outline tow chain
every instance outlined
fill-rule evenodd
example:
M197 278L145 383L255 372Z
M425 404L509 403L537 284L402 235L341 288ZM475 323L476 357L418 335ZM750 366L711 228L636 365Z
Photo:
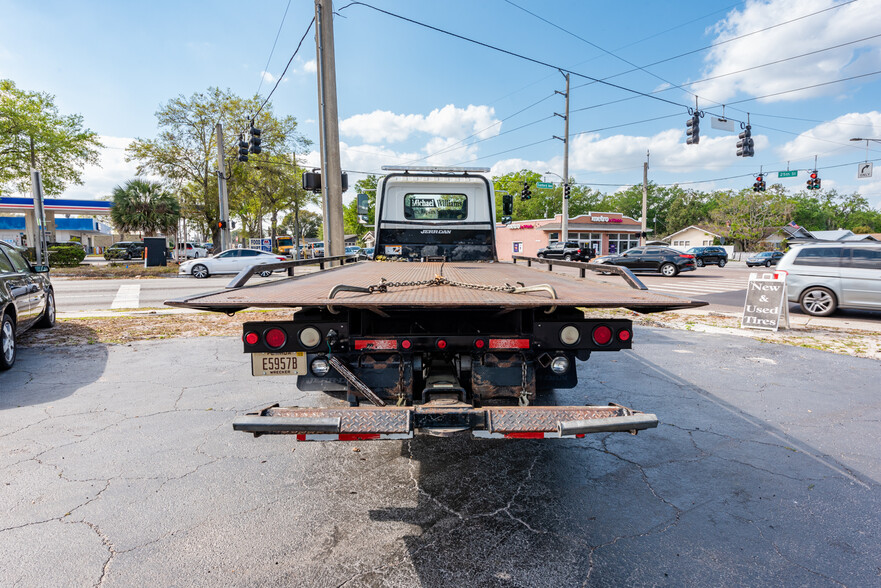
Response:
M521 353L522 371L522 375L521 390L519 396L519 406L525 407L529 405L529 401L527 387L527 364L525 356Z
M406 405L406 399L404 391L404 359L403 355L399 354L399 364L398 397L396 405L399 407Z
M429 280L402 282L390 282L385 278L381 278L381 283L365 287L369 293L381 292L379 293L386 293L388 288L403 287L426 286L435 286L446 285L478 290L493 291L512 293L516 291L517 287L506 283L504 286L498 286L464 283L451 280L441 275L437 274L434 278ZM518 283L520 287L525 287L523 283Z

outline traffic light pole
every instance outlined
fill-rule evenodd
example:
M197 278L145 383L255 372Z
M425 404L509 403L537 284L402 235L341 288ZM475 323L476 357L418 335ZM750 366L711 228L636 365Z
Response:
M561 231L561 238L563 243L568 242L568 230L569 212L568 199L566 196L566 187L569 182L568 166L569 152L569 108L570 86L570 76L567 72L564 76L566 81L565 102L564 129L564 138L554 137L562 140L564 144L563 179L564 183L563 188L562 216ZM556 112L555 115L560 116ZM557 90L556 93L561 93Z
M216 123L216 139L218 151L218 169L219 201L219 209L220 219L223 223L223 227L220 230L220 251L228 249L231 244L231 240L229 224L228 198L224 154L224 144L222 127L221 123Z
M647 239L645 236L647 232L647 175L649 164L648 160L649 156L649 152L647 150L647 157L643 167L643 181L642 214L640 245L645 246Z
M319 103L320 142L324 223L325 256L339 256L345 253L342 193L342 174L340 156L334 49L332 0L315 0L316 41Z

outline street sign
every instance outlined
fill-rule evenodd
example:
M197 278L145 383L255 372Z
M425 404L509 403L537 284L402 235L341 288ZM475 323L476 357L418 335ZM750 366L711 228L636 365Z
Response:
M731 132L735 131L734 121L728 119L717 117L711 117L710 120L711 124L711 128L728 131Z
M790 328L789 319L789 306L786 289L785 274L764 274L760 276L754 273L749 276L747 291L741 323L741 328L763 329L777 331L782 317L786 328Z
M778 178L782 178L797 177L798 173L798 170L793 170L789 171L784 171L778 172Z
M871 178L873 173L873 163L871 162L858 163L858 179Z
M539 189L551 189L555 188L553 183L545 182L537 182L535 186Z

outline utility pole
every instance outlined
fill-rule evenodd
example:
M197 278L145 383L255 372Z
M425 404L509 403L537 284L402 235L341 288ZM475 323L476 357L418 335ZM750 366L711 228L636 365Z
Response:
M562 141L564 145L563 178L564 182L563 191L562 216L561 238L563 243L568 242L568 229L569 213L568 198L566 198L566 187L569 183L568 166L568 159L569 147L568 143L569 137L569 107L570 85L570 77L569 73L565 73L566 87L565 93L555 91L556 94L563 94L565 97L565 115L554 113L557 116L561 116L564 120L564 138L553 136Z
M642 214L641 229L642 233L640 236L640 245L644 246L647 240L645 236L643 236L647 231L647 175L649 164L649 158L650 152L647 150L646 160L643 167L643 181Z
M340 159L337 100L336 89L332 0L315 0L316 41L319 105L320 144L324 222L325 255L332 256L344 255L345 250L343 219L342 188L342 173Z
M218 169L219 199L219 207L220 219L223 224L220 233L220 252L230 247L231 243L229 224L228 197L226 183L227 179L225 169L223 132L221 123L216 123L216 139L218 151Z
M34 205L34 210L36 223L35 258L38 264L43 265L48 265L49 261L48 248L46 230L46 220L43 199L43 189L41 175L39 171L31 167L32 190Z

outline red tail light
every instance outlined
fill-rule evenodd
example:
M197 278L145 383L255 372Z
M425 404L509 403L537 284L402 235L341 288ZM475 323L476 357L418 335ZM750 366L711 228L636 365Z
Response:
M401 347L406 350L410 349L412 345L411 341L406 339L401 341Z
M282 348L286 341L286 332L279 328L275 327L270 329L264 334L264 338L267 345L268 346L274 349Z
M617 335L619 340L624 341L628 341L632 338L632 334L629 330L623 329L619 331Z
M592 337L595 343L599 345L607 345L611 341L612 337L612 330L608 326L604 325L600 325L595 327L592 334Z
M691 254L680 254L680 257L688 259L693 259L695 256Z
M245 335L244 339L247 344L251 345L255 345L259 341L259 337L257 333L253 332L250 332Z
M482 339L476 339L474 342L474 347L478 349L482 349L486 346L486 342Z

